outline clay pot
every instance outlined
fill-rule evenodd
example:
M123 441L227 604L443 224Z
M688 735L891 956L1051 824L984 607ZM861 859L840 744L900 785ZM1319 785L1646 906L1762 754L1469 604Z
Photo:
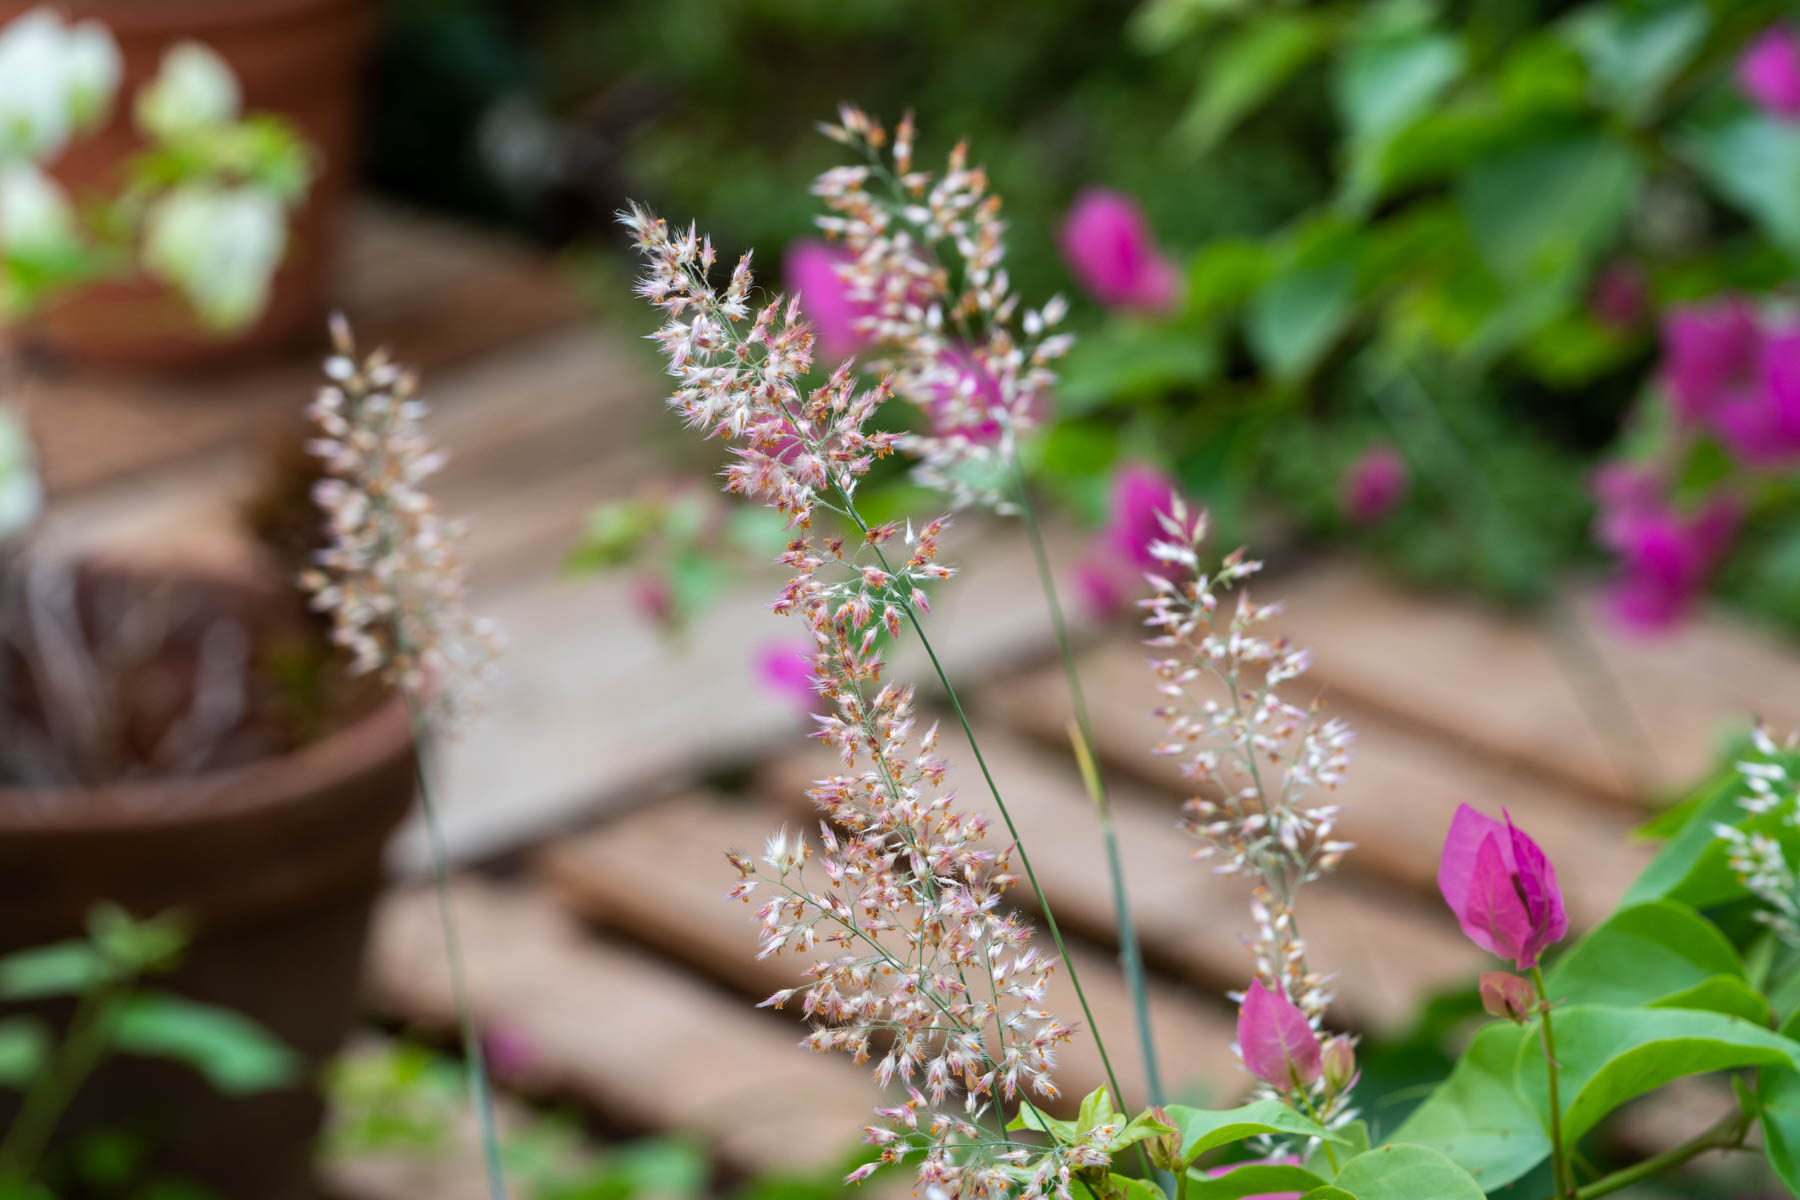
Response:
M366 934L382 875L383 847L414 797L413 743L408 714L398 697L376 694L321 738L289 753L193 776L86 789L0 789L0 953L78 935L94 903L110 899L141 918L177 908L187 915L193 937L179 970L150 982L202 1001L237 1009L266 1027L306 1060L301 1083L292 1089L243 1097L220 1096L195 1074L169 1063L115 1058L85 1087L62 1132L98 1127L142 1130L157 1144L157 1167L235 1200L293 1200L311 1195L310 1153L323 1113L316 1068L342 1044L354 1021ZM284 605L288 597L256 581L192 575L174 581L220 611L241 616L254 631L262 609Z
M354 130L362 52L369 25L369 0L63 0L56 7L71 19L94 18L110 28L120 47L124 67L119 97L107 127L72 142L50 171L78 196L115 189L121 162L141 144L132 124L130 97L155 74L166 50L183 39L201 41L222 55L239 78L246 111L271 111L288 119L315 151L317 173L306 203L292 218L288 253L274 280L268 307L259 320L244 330L223 337L202 328L181 297L147 278L110 282L76 292L55 305L39 323L46 338L56 349L85 360L123 366L189 369L250 357L315 336L326 305L326 285L354 167ZM33 7L40 0L0 0L0 24Z

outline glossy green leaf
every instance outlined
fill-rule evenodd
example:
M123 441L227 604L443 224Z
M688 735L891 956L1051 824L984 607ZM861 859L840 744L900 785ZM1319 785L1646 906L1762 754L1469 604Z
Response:
M1424 1146L1396 1143L1377 1147L1345 1163L1332 1185L1349 1193L1359 1200L1485 1200L1484 1189L1470 1174L1443 1154Z
M1689 132L1683 140L1684 155L1725 199L1756 221L1768 235L1791 254L1800 256L1800 127L1759 113L1748 112Z
M1251 1163L1229 1168L1217 1173L1195 1169L1189 1170L1186 1190L1187 1200L1238 1200L1275 1193L1306 1192L1324 1185L1326 1180L1299 1166Z
M1342 333L1355 312L1357 278L1349 230L1328 226L1306 231L1301 247L1252 296L1245 320L1245 333L1251 349L1265 368L1279 380L1292 381L1307 375Z
M1354 143L1382 136L1423 112L1461 72L1466 61L1460 41L1447 34L1421 31L1407 36L1355 42L1340 57L1333 81L1334 101Z
M1731 975L1718 975L1688 988L1659 997L1650 1006L1660 1008L1695 1009L1736 1016L1756 1025L1767 1026L1772 1022L1770 1001L1739 977Z
M1743 976L1742 961L1722 932L1688 906L1666 900L1624 908L1593 930L1559 958L1545 980L1552 1000L1621 1005L1645 1004L1696 986L1716 976Z
M1277 1100L1260 1100L1232 1110L1204 1110L1181 1105L1170 1105L1166 1108L1178 1127L1183 1162L1191 1164L1207 1151L1265 1134L1281 1134L1304 1137L1314 1137L1335 1142L1342 1140Z
M1516 1077L1521 1051L1534 1035L1529 1030L1507 1023L1494 1023L1480 1031L1449 1076L1393 1133L1394 1141L1429 1146L1450 1158L1491 1191L1524 1175L1549 1155L1549 1142L1541 1118L1517 1088Z
M113 1028L114 1045L123 1052L176 1060L200 1072L218 1090L234 1094L254 1092L282 1086L294 1081L300 1064L297 1055L254 1022L233 1011L164 993L145 993L132 997L122 1008Z
M86 941L72 940L15 952L0 960L0 1000L27 1000L53 996L83 994L116 977L116 970L96 948Z
M1784 1184L1792 1191L1800 1195L1800 1072L1788 1066L1765 1067L1759 1072L1757 1089L1760 1100L1765 1152L1771 1165ZM1800 1014L1785 1023L1781 1032L1791 1037L1800 1037Z
M29 1081L38 1071L48 1055L50 1044L50 1034L44 1022L35 1017L19 1016L0 1020L0 1086L17 1088Z
M1340 1188L1332 1185L1327 1185L1303 1194L1302 1200L1358 1200L1354 1196Z
M1211 55L1200 74L1201 83L1178 129L1178 136L1192 151L1201 152L1213 146L1326 46L1331 27L1315 13L1269 12L1244 25Z
M1634 121L1650 112L1665 86L1688 65L1704 42L1711 18L1705 3L1688 3L1635 7L1610 4L1589 4L1580 9L1566 24L1567 33L1588 66L1595 99Z
M1685 1009L1574 1005L1553 1013L1565 1110L1562 1131L1570 1146L1609 1113L1631 1099L1685 1076L1738 1067L1789 1064L1800 1068L1800 1044L1735 1016ZM1535 1043L1519 1047L1518 1089L1548 1121L1547 1080Z
M1584 264L1613 241L1636 195L1642 172L1636 153L1622 141L1597 133L1575 134L1498 153L1475 163L1461 178L1457 195L1473 238L1490 268L1503 277L1518 280L1560 277Z

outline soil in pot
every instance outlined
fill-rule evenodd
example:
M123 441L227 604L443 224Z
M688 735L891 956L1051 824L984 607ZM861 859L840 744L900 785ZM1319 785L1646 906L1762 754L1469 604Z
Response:
M414 773L410 723L397 697L332 675L302 611L282 581L157 574L115 566L90 565L34 584L15 567L0 595L0 625L11 642L0 655L8 734L0 758L0 952L76 936L95 903L110 899L140 917L180 909L195 932L181 968L157 985L245 1013L303 1055L305 1083L286 1091L234 1098L218 1095L197 1077L165 1063L114 1059L84 1089L61 1131L66 1138L93 1127L131 1131L153 1139L159 1169L241 1200L289 1200L310 1195L309 1155L323 1110L314 1081L317 1066L339 1046L354 1020L362 953L386 840L411 803ZM60 654L74 639L89 644L88 658L122 683L86 709L60 694L87 666ZM43 742L80 742L84 755L59 762Z

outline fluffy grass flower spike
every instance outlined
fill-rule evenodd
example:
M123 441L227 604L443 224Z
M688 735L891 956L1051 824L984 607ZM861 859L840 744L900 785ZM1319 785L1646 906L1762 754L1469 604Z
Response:
M1156 710L1168 734L1155 753L1182 758L1181 772L1201 791L1186 804L1186 828L1201 843L1194 854L1223 872L1252 879L1251 906L1257 930L1251 944L1255 984L1298 1010L1317 1034L1333 997L1329 979L1310 968L1296 915L1296 899L1302 887L1334 869L1351 844L1334 837L1338 806L1317 801L1316 789L1334 789L1347 771L1352 732L1341 720L1324 717L1319 704L1295 705L1282 690L1306 672L1311 655L1267 630L1281 606L1252 601L1245 584L1262 566L1235 550L1210 574L1201 568L1207 521L1177 497L1159 518L1164 536L1149 546L1159 568L1147 575L1153 591L1143 604L1153 655L1150 666L1166 702ZM1346 1094L1319 1092L1321 1122L1331 1127L1351 1119Z
M491 673L500 638L492 623L470 615L465 602L466 571L456 549L460 531L440 518L423 484L444 461L431 447L420 424L428 409L417 397L417 377L378 350L359 360L348 323L335 314L331 322L333 352L323 365L327 381L308 410L320 433L307 447L324 465L313 495L326 520L327 543L299 581L317 609L331 615L334 640L350 653L354 672L378 672L396 686L408 702L417 746L433 734L453 735ZM418 788L432 854L443 933L460 1024L469 1091L478 1114L490 1200L505 1200L506 1193L482 1047L474 1022L450 893L446 842L423 764L416 762Z
M925 587L953 576L936 558L945 522L868 527L854 509L856 485L877 458L893 451L897 437L865 428L889 388L857 389L849 362L811 393L799 386L812 364L813 335L795 304L777 297L753 306L749 257L740 260L722 291L712 284L713 250L692 228L680 233L636 206L620 215L648 265L637 290L665 314L655 335L677 383L668 403L689 425L730 443L724 487L759 499L787 516L796 535L778 560L792 572L771 608L802 619L810 636L812 685L828 710L818 716L817 737L837 751L845 772L816 781L809 793L823 815L817 846L784 832L771 838L761 859L730 854L740 877L730 896L757 901L762 957L788 951L812 960L802 981L767 998L769 1007L796 1004L813 1025L804 1045L873 1062L877 1083L905 1090L864 1132L886 1163L918 1157L918 1180L956 1197L1070 1196L1074 1172L1107 1161L1095 1147L1029 1148L1008 1136L1003 1103L1058 1096L1052 1076L1056 1053L1074 1032L1042 1006L1057 961L1033 945L1031 927L1001 906L1014 851L988 844L986 822L957 809L934 726L920 729L911 689L886 682L877 636L898 637L929 608ZM844 516L855 535L828 536L813 529L820 510Z

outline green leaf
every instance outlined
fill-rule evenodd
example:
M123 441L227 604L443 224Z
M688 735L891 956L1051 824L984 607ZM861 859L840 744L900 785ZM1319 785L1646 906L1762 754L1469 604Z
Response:
M1705 4L1689 3L1635 8L1623 5L1591 4L1581 9L1565 23L1568 35L1585 60L1591 77L1593 94L1597 100L1635 122L1648 114L1665 87L1691 60L1704 41L1711 19Z
M1660 997L1651 1003L1651 1007L1706 1010L1738 1017L1760 1026L1770 1025L1770 1001L1743 979L1734 975L1718 975L1688 988Z
M1459 39L1443 33L1421 32L1406 36L1356 42L1340 57L1333 81L1334 100L1354 144L1382 136L1425 111L1450 83L1460 75L1466 59Z
M1323 1185L1326 1181L1304 1168L1287 1164L1250 1163L1224 1169L1220 1172L1189 1169L1186 1193L1188 1200L1239 1200L1275 1193L1305 1192Z
M113 965L90 942L72 940L15 952L0 960L0 1000L27 1000L53 996L83 994L114 979L117 973Z
M1459 201L1474 240L1491 269L1504 278L1518 280L1560 278L1582 267L1614 238L1637 193L1642 169L1635 151L1625 143L1601 134L1590 132L1527 145L1480 160L1462 175L1458 188Z
M1724 934L1690 907L1667 900L1621 909L1560 957L1545 980L1552 1000L1620 1005L1646 1004L1699 985L1717 975L1743 977L1742 962Z
M1181 1105L1171 1105L1166 1108L1179 1129L1182 1161L1190 1165L1203 1154L1216 1148L1265 1134L1284 1134L1340 1142L1341 1138L1294 1111L1278 1100L1267 1099L1229 1110L1204 1110Z
M1078 1133L1076 1123L1051 1117L1028 1101L1021 1101L1016 1115L1007 1126L1008 1131L1026 1130L1045 1133L1061 1144L1069 1144L1076 1140Z
M1327 227L1307 231L1302 247L1253 294L1246 316L1245 333L1251 349L1263 366L1279 380L1291 382L1307 375L1340 336L1354 314L1357 279L1349 230Z
M1260 242L1236 239L1219 239L1206 244L1190 260L1187 272L1186 312L1190 317L1205 318L1242 304L1269 273L1269 252Z
M1330 26L1314 13L1266 13L1244 25L1211 55L1201 73L1201 82L1176 133L1189 150L1198 153L1211 148L1326 46Z
M1726 200L1757 222L1768 236L1792 255L1800 254L1800 126L1750 112L1688 131L1678 144L1685 156Z
M1789 1190L1800 1194L1800 1072L1788 1066L1765 1067L1759 1072L1757 1089L1760 1101L1766 1156L1777 1174ZM1781 1032L1790 1037L1800 1037L1800 1013L1783 1024Z
M1394 1132L1394 1141L1428 1146L1446 1155L1492 1191L1526 1174L1549 1154L1549 1141L1539 1116L1520 1093L1515 1081L1521 1052L1534 1036L1530 1030L1507 1023L1493 1023L1480 1031L1444 1082Z
M1178 327L1133 325L1110 329L1084 341L1065 359L1056 397L1060 414L1081 415L1136 399L1155 398L1175 389L1196 389L1217 377L1223 361L1215 338L1207 332Z
M50 1045L49 1029L41 1019L28 1016L18 1016L0 1020L0 1086L19 1088L37 1074L47 1057Z
M1335 1186L1327 1185L1303 1194L1302 1200L1357 1200L1357 1197Z
M1622 902L1629 905L1664 897L1681 900L1697 908L1712 906L1742 893L1742 888L1728 864L1726 850L1712 829L1716 823L1738 824L1745 814L1737 802L1743 792L1742 780L1734 769L1720 775L1678 807L1686 816L1660 853L1631 886ZM1659 817L1653 826L1665 830L1670 823Z
M1369 1151L1344 1164L1332 1186L1350 1194L1358 1200L1485 1200L1484 1188L1469 1173L1438 1151L1420 1145L1390 1144Z
M297 1055L254 1022L233 1011L188 1000L171 994L154 992L135 995L122 1008L113 1030L114 1045L123 1052L176 1060L200 1072L216 1089L234 1095L284 1086L296 1079L299 1063Z
M1606 1115L1629 1100L1684 1076L1737 1067L1786 1064L1800 1067L1800 1044L1742 1019L1718 1013L1684 1009L1575 1005L1554 1012L1562 1096L1567 1098L1563 1121L1564 1140L1571 1146ZM1547 1078L1534 1043L1520 1046L1518 1084L1521 1091L1548 1120Z

